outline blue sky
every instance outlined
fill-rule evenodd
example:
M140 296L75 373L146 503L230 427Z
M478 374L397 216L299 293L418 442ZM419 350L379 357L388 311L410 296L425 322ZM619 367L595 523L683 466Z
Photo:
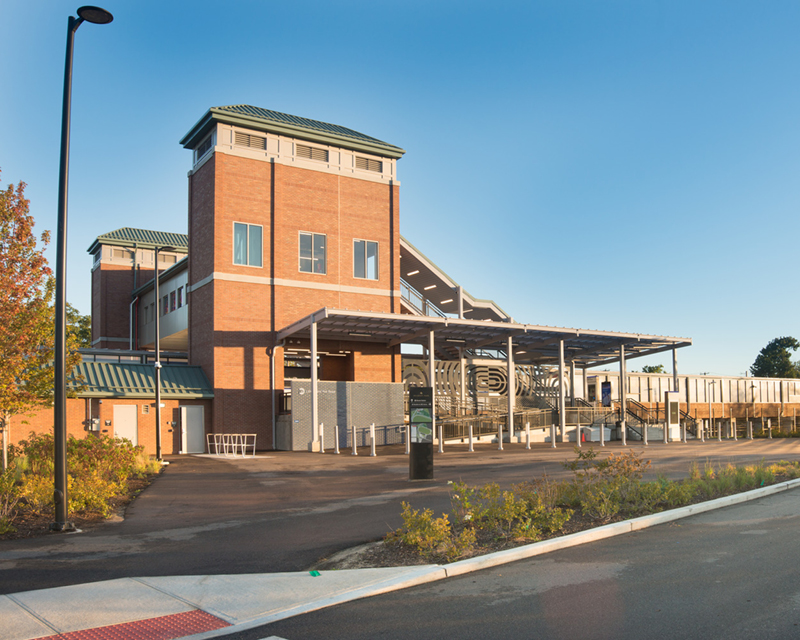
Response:
M679 352L679 372L742 375L771 338L798 334L797 240L800 230L800 3L674 0L479 2L245 1L176 3L143 0L100 3L116 17L110 26L83 24L76 34L69 206L68 299L84 313L90 312L90 258L85 251L97 235L125 226L186 233L187 180L192 155L177 143L211 105L249 104L346 126L407 149L400 163L402 233L474 296L493 299L519 322L690 337L695 345ZM0 99L1 183L25 181L38 230L55 228L66 19L79 5L60 1L6 0L0 30L3 95ZM630 369L669 360L632 360Z

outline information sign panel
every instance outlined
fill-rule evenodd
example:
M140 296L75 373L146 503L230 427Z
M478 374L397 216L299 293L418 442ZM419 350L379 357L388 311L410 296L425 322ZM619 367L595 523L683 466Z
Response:
M410 444L409 469L409 480L433 479L433 434L434 422L433 391L431 387L410 387L409 392L409 440Z

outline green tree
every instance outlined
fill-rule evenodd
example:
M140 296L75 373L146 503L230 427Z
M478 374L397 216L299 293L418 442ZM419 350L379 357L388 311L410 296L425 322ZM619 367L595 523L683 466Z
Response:
M647 365L643 366L642 371L644 373L666 373L665 367L661 364L656 365Z
M800 378L800 363L791 361L791 353L800 347L800 342L792 337L779 337L769 342L760 352L750 369L753 376L760 377Z
M66 311L66 324L67 340L73 344L75 348L91 348L91 316L87 315L81 315L79 311L67 302Z
M3 464L5 469L7 447L10 437L10 418L15 415L28 412L51 401L53 392L54 313L51 303L54 292L54 278L43 254L49 239L49 232L43 232L38 243L33 230L34 222L29 212L29 202L24 196L25 182L0 191L0 355L0 423L3 435ZM81 358L75 350L73 338L67 363L68 372Z

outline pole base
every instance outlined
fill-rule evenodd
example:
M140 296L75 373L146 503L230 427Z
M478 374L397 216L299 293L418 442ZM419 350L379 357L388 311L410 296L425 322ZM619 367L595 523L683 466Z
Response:
M77 529L73 523L69 521L65 522L55 522L51 523L49 527L51 531L60 532L67 532L76 531Z

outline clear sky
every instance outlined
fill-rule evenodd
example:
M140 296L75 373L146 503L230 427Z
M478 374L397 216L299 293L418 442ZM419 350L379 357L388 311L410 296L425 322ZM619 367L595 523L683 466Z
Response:
M679 351L679 373L743 374L770 339L785 335L800 337L797 255L800 220L800 5L797 1L677 0L530 0L523 2L325 0L193 2L96 0L116 17L111 25L83 24L76 33L69 207L68 298L82 313L90 313L90 258L86 250L97 235L125 226L186 233L187 179L192 154L177 143L210 106L248 104L346 126L407 149L398 167L401 186L401 233L474 296L493 299L519 322L693 338L694 346ZM0 164L2 184L24 180L38 229L55 229L66 20L80 5L60 0L5 0L0 28ZM647 364L671 364L668 357L630 361L630 371Z

